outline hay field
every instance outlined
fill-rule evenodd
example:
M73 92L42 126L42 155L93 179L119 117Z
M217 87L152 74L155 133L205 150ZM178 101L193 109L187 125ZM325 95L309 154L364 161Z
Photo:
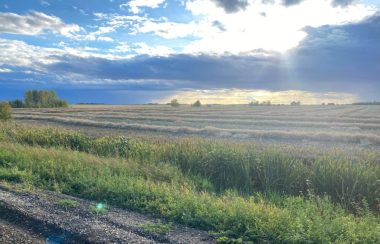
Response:
M272 106L222 105L204 106L196 108L185 105L176 108L166 105L132 105L128 106L94 105L76 105L68 109L19 109L14 111L14 116L16 120L28 123L33 122L39 124L57 124L72 127L79 127L86 130L104 130L115 131L119 134L132 134L174 136L195 136L241 140L246 140L259 142L312 145L347 145L368 148L376 148L380 146L380 106L357 106L351 105L329 106Z

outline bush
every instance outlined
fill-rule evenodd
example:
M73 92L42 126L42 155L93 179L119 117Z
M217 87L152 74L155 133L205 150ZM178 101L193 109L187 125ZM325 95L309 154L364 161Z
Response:
M8 104L10 103L2 102L4 103L0 103L0 120L5 121L7 121L11 119L12 117L12 107Z
M196 102L191 105L194 107L201 107L201 103L198 99Z
M174 99L170 101L172 102L168 103L173 107L179 107L180 105L177 99Z
M24 106L24 104L22 100L17 99L13 101L10 101L9 103L12 108L23 108Z

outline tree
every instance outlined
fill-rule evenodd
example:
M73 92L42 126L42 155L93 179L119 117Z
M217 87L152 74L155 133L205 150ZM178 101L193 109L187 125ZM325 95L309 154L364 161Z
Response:
M259 102L257 101L252 101L248 104L251 106L255 106L259 105Z
M13 101L10 101L9 103L12 108L23 108L24 106L24 104L22 100L17 99Z
M5 102L1 102L3 103L0 103L0 120L5 121L7 121L11 119L12 117L12 108L9 103Z
M196 102L191 105L194 107L201 107L201 103L198 99Z
M56 95L55 91L41 90L30 90L25 93L24 99L25 101L25 107L42 108L63 107L68 107L68 105L66 101L60 100L58 96Z
M172 102L168 103L173 107L179 107L180 105L177 99L174 99L170 101Z
M293 106L297 106L301 105L301 102L299 101L295 102L297 101L293 101L293 103L292 101L290 105Z
M269 100L267 101L265 101L261 102L261 105L267 106L271 106L271 101Z

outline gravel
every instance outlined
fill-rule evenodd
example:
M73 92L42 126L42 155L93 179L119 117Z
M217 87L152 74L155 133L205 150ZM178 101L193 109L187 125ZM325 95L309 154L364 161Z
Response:
M48 191L28 192L22 192L5 188L0 186L0 243L119 243L213 243L212 237L206 232L180 225L172 224L168 233L152 233L151 231L145 230L144 226L155 224L159 226L166 223L165 221L126 210L104 205L106 210L98 213L93 212L98 203ZM75 206L68 206L62 202L76 202Z

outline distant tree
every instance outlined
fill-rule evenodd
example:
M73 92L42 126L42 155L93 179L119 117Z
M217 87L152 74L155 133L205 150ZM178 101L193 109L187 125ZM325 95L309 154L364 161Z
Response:
M198 99L196 102L191 105L194 107L201 107L202 106L200 101Z
M271 105L271 101L269 100L267 101L260 102L262 103L259 105L270 106Z
M172 102L168 103L173 107L179 107L180 105L177 99L174 99L170 101Z
M295 102L297 101L293 101L293 103L292 101L290 105L293 106L297 106L301 105L301 102L299 101Z
M248 104L251 106L255 106L259 105L259 102L257 101L252 101Z
M325 103L320 104L323 106L325 106Z
M24 101L25 107L42 108L65 107L69 107L66 101L60 100L54 91L42 90L30 90L25 93L24 97Z
M336 104L334 103L329 103L326 105L334 106Z
M11 120L12 116L12 108L9 103L5 102L1 102L3 103L0 103L0 120L5 121Z
M18 99L11 101L9 101L10 106L13 108L23 108L24 106L24 104L22 100Z

